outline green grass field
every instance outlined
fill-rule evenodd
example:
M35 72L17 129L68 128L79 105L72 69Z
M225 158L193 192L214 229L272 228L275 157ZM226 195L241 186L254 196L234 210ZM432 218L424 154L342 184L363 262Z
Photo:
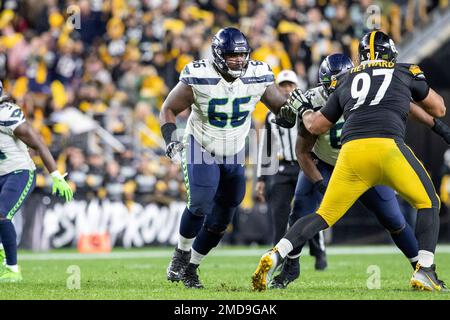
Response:
M42 253L19 252L19 260L24 278L23 282L16 284L1 284L0 299L167 299L171 300L202 299L214 300L219 299L329 299L443 299L450 300L450 294L421 292L412 291L409 286L409 279L412 273L412 269L406 259L392 247L334 247L328 249L328 270L321 272L315 271L313 265L314 261L312 257L305 255L301 260L301 278L284 290L257 292L251 290L251 276L261 255L267 248L227 247L218 248L206 258L200 268L200 278L205 286L204 290L187 290L181 284L168 282L165 277L166 268L173 250L166 248L152 248L128 250L116 250L110 255L82 255L72 251L54 251ZM439 276L450 283L450 246L440 246L436 260ZM380 271L380 289L367 289L367 283L373 275L368 268L373 265L378 266ZM80 271L80 289L69 289L67 284L77 276L68 273L69 266L77 266Z

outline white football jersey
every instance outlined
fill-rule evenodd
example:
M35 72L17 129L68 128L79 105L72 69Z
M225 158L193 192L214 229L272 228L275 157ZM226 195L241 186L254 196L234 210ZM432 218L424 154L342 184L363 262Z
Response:
M25 118L20 107L15 104L6 102L0 104L0 176L10 173L17 170L35 170L35 165L28 152L28 148L24 142L14 136L14 130L21 124L25 122Z
M257 102L259 102L267 87L274 83L274 76L269 66L264 62L250 60L245 74L231 83L226 81L215 68L211 60L205 59L188 63L180 74L180 81L191 86L194 97L194 104L187 124L186 133L194 136L195 140L209 152L219 156L228 156L235 155L244 148L246 139L251 125L251 116Z
M319 159L333 166L335 166L340 151L341 145L340 139L344 120L342 116L336 124L335 124L325 133L319 136L318 137L314 146L313 151ZM328 97L322 86L318 86L307 91L305 94L310 100L314 108L320 108L326 105Z

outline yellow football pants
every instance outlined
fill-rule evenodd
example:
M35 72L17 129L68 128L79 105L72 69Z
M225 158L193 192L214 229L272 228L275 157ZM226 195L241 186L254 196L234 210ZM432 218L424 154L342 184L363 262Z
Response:
M362 194L370 188L377 185L386 185L394 189L416 209L440 207L440 200L435 190L432 182L424 167L411 150L405 143L386 138L366 138L349 141L343 145L323 199L317 213L331 226L341 218Z

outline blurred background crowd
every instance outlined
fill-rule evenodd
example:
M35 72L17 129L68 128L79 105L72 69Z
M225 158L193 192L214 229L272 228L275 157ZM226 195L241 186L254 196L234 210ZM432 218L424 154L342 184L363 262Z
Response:
M369 6L376 4L380 10L380 19L374 21L399 44L415 29L429 22L429 11L436 9L446 9L449 1L403 0L392 1L298 0L202 0L192 1L170 0L3 0L0 17L0 77L7 92L14 97L36 129L41 133L57 160L62 172L69 171L69 179L76 191L75 196L81 199L97 197L115 200L171 203L175 199L183 200L185 194L179 167L164 157L164 144L160 134L158 116L164 98L178 80L179 73L188 61L210 57L211 36L224 26L237 26L247 35L252 47L252 58L267 62L276 74L284 68L296 71L303 89L316 84L318 65L325 56L334 52L345 52L355 60L358 40L369 28L368 22L378 9ZM35 157L38 168L37 189L48 193L50 182L39 158ZM253 125L257 128L262 125L267 109L259 104L253 116ZM185 112L178 120L181 127L189 115ZM250 206L252 198L247 196L243 206Z

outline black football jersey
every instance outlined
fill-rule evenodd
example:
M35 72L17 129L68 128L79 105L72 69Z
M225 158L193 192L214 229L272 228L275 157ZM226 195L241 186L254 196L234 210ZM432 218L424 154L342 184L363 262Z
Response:
M351 69L337 80L335 84L335 90L330 96L325 107L319 111L330 121L334 123L343 115L345 120L341 137L342 144L351 140L374 137L384 137L404 140L406 123L410 107L410 101L422 101L428 95L429 87L423 73L417 65L376 60L365 62L358 66Z

